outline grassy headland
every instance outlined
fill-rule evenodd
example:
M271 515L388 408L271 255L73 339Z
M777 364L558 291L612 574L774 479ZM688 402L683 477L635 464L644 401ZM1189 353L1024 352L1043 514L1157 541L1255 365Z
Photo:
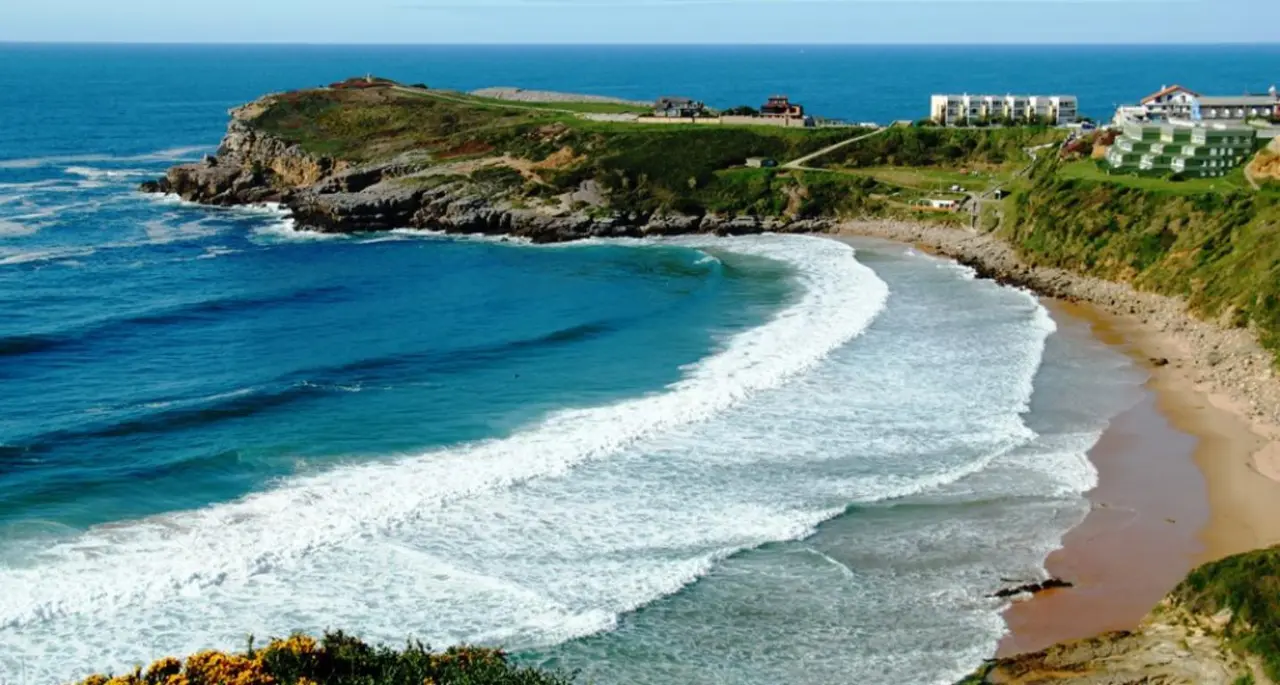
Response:
M604 194L608 211L646 215L665 212L810 218L883 212L885 204L875 198L886 189L872 178L743 167L749 156L787 161L865 132L855 128L798 129L764 126L652 125L588 120L573 113L635 111L635 106L606 103L515 103L450 92L386 87L353 90L321 89L270 96L248 121L253 128L299 146L310 154L360 165L402 158L420 170L438 166L442 172L461 162L492 161L520 170L526 182L510 191L531 202L547 201L580 188L584 182L594 182Z

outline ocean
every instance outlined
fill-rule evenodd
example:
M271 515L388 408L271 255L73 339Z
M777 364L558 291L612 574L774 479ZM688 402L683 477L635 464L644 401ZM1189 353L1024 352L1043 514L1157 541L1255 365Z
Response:
M1004 628L992 593L1008 578L1038 578L1044 558L1085 514L1096 473L1084 455L1112 417L1137 400L1145 374L1074 321L1055 321L1033 295L978 279L967 269L893 244L788 236L591 242L547 247L408 231L343 237L300 233L278 208L207 208L134 192L138 182L215 148L231 107L263 94L368 72L443 87L519 86L643 98L679 92L725 106L786 91L821 115L873 121L921 116L930 90L1071 91L1095 117L1168 81L1215 92L1263 89L1243 52L1276 60L1280 48L517 48L0 45L0 502L0 683L50 683L204 648L240 648L248 638L339 629L380 642L480 643L504 646L523 662L574 671L591 683L948 683L992 654Z

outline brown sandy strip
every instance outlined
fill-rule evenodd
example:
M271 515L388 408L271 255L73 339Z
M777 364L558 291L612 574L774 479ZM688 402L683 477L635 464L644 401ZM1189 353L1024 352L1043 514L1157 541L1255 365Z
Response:
M892 222L860 222L842 226L842 234L878 237L910 243L976 267L980 272L1076 303L1052 305L1059 321L1085 320L1102 341L1118 346L1151 368L1148 393L1136 407L1115 418L1089 456L1099 471L1099 487L1088 495L1094 509L1082 525L1070 532L1046 564L1051 574L1076 583L1074 588L1043 593L1011 607L1005 616L1011 632L1000 647L1003 655L1044 648L1061 640L1086 637L1110 630L1131 629L1194 565L1280 542L1280 383L1270 371L1270 358L1245 331L1225 330L1190 317L1179 301L1059 270L1027 267L997 238L968 231Z

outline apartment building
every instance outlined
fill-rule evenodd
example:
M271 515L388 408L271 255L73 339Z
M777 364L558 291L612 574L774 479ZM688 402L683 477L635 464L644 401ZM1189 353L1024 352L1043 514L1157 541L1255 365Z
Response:
M1034 120L1047 121L1057 125L1069 124L1078 120L1079 116L1077 97L1068 95L973 95L935 94L930 97L930 119L939 124L948 125L971 124L980 122L995 123L1006 120L1025 122Z
M1221 123L1199 123L1181 122L1158 124L1129 121L1122 126L1122 134L1109 149L1106 156L1107 165L1116 171L1130 173L1134 172L1151 174L1178 173L1196 177L1211 177L1222 176L1246 161L1252 154L1256 132L1254 128L1246 126L1234 126Z

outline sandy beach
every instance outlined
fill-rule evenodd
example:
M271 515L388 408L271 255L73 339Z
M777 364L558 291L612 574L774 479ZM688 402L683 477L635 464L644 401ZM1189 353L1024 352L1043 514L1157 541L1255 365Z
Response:
M1002 656L1042 649L1060 641L1133 628L1194 566L1230 555L1280 543L1280 397L1280 384L1270 371L1269 356L1245 331L1223 330L1189 316L1178 301L1058 270L1030 268L1020 263L1010 249L994 237L958 230L889 222L861 222L842 226L841 234L896 239L977 267L981 273L1040 291L1065 335L1090 334L1130 355L1151 373L1142 401L1114 419L1089 456L1099 471L1099 486L1087 495L1094 507L1084 522L1065 536L1061 547L1045 561L1049 574L1073 582L1076 587L1046 592L1012 605L1005 615L1010 631L998 650Z

